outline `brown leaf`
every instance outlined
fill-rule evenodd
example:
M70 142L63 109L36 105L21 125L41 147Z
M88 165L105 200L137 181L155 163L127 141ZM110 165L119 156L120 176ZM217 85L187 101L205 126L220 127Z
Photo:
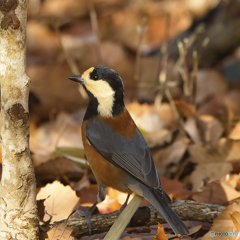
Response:
M140 104L136 102L127 105L127 108L136 124L140 129L142 129L147 132L155 132L160 130L164 128L168 128L172 129L175 124L175 120L171 109L169 105L170 104L162 104L159 109L157 109L152 105L144 104Z
M238 199L237 201L228 206L213 222L213 225L209 232L205 234L202 240L211 240L214 238L209 234L215 234L211 232L220 233L228 233L237 232L237 229L233 222L230 215L237 211L238 212L240 212L240 202ZM226 236L224 235L220 236L216 236L216 234L214 239L223 240L229 239L230 240L235 240L236 238L236 236Z
M163 145L168 144L172 141L173 135L174 132L167 129L164 129L154 132L144 134L144 137L149 147L149 148L160 147L165 146Z
M195 201L209 203L221 205L225 203L233 200L240 197L240 193L235 190L232 186L224 181L216 181L210 183L206 186L202 188L199 192L196 192L192 194L192 197Z
M49 240L60 240L58 239L65 240L74 240L74 237L71 236L71 234L73 230L70 226L67 227L65 222L60 224L59 224L52 227L47 233Z
M83 175L84 173L82 169L76 165L73 161L68 159L64 157L58 157L60 158L52 159L46 162L35 168L35 173L38 181L45 182L43 183L50 182L51 182L64 176L67 176L68 178L75 177L73 178L78 178L80 179Z
M188 117L184 123L184 129L190 137L194 143L199 143L200 141L200 139L199 130L198 130L196 118L192 117Z
M191 173L190 178L191 182L193 185L192 191L198 191L201 187L206 185L209 182L216 180L218 180L225 176L232 171L232 165L229 163L222 162L216 163L218 162L214 163L210 163L208 164L206 163L202 164L198 164L195 168L195 170Z
M44 201L47 199L39 199L38 201L37 199L37 203L38 215L39 219L41 222L45 222L44 221L43 219L45 214L45 210Z
M206 144L202 143L190 145L188 146L188 150L191 156L191 157L190 161L194 163L205 163L226 162L230 162L239 161L240 159L240 141L223 138L221 138L219 142L210 144Z
M158 232L156 236L155 235L154 240L168 240L168 238L165 233L164 230L164 228L160 225L162 224L158 223Z
M231 218L234 224L237 229L237 232L240 232L240 212L236 212L238 211L235 212L231 214L230 215Z
M170 164L172 164L177 165L180 161L185 153L187 149L187 145L189 141L189 139L183 136L178 136L174 142L170 145L166 147L160 149L154 153L153 154L153 158L155 161L156 166L159 173L159 174L163 175L165 174L166 166Z
M63 186L60 182L56 181L51 184L47 184L44 188L41 188L41 189L37 195L37 199L42 199L47 198L44 203L45 203L45 209L52 217L52 222L57 221L64 219L67 219L70 213L74 210L75 206L78 206L79 198L77 197L75 192L68 186ZM44 220L48 217L49 219L49 217L45 215ZM51 196L48 198L46 197Z
M233 140L240 140L240 120L234 127L231 131L229 135L229 138Z
M222 135L224 131L224 129L221 123L214 117L210 115L200 115L198 121L198 125L200 130L201 136L202 141L208 143L215 142L219 141L219 140Z
M160 176L161 181L164 191L168 194L171 199L174 199L174 201L179 200L186 199L191 195L191 191L187 190L182 183L176 180L168 179L166 177L162 176Z
M185 117L189 117L187 118L195 116L196 112L195 107L184 100L175 100L174 102L179 112L180 111L183 115Z
M206 99L214 95L220 95L226 92L227 88L227 84L224 78L215 70L199 70L197 73L197 78L196 76L197 81L197 85L196 100L197 104L204 102Z
M107 195L105 199L103 202L102 202L98 204L98 208L101 213L104 213L113 212L120 209L122 205L118 203L119 202L115 199L109 198Z
M191 235L194 234L199 231L202 227L201 223L200 225L198 225L189 229L189 234L187 235Z

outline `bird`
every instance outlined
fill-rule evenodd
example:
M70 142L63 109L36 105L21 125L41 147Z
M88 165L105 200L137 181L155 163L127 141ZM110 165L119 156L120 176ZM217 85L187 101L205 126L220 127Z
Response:
M98 203L103 201L106 196L106 188L111 187L120 191L129 194L124 205L126 205L130 194L134 193L145 198L156 208L169 224L175 234L187 235L189 233L188 229L182 221L169 205L171 199L164 191L161 184L157 169L148 146L144 138L125 106L124 101L124 86L121 77L113 70L107 67L99 66L88 68L82 75L69 76L69 79L81 84L87 93L89 100L88 106L84 116L81 128L82 139L86 157L98 184L98 191L97 200L89 210L81 215L87 217L90 228L90 218Z

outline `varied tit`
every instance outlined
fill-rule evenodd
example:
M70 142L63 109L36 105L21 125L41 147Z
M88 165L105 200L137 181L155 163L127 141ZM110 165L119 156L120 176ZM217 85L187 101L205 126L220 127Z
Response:
M86 156L90 166L96 178L99 188L97 202L91 207L87 213L83 214L87 219L90 227L90 217L98 203L104 200L106 195L106 188L110 187L129 194L134 193L145 198L156 208L169 224L173 230L175 234L179 234L184 235L189 233L187 228L181 220L168 204L171 200L162 188L159 176L150 151L144 138L131 117L124 104L124 90L123 83L119 75L113 70L106 67L92 67L84 72L83 74L69 77L72 80L81 83L88 94L89 102L82 124L82 138Z

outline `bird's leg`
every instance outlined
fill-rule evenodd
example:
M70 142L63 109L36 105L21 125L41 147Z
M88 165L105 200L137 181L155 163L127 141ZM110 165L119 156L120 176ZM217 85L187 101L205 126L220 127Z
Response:
M124 209L127 205L130 195L129 193L125 201L120 209L120 211L123 211Z
M103 201L104 201L104 200L106 196L106 187L104 187L101 185L99 185L97 200L88 210L84 212L82 211L77 210L77 213L81 216L86 218L86 220L89 230L89 237L91 234L91 216L92 216L97 204Z

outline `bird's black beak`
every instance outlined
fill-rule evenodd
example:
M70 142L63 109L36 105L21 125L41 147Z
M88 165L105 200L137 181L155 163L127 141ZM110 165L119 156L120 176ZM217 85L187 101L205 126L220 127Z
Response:
M82 84L84 83L84 82L82 78L82 75L76 75L74 76L67 77L71 80Z

